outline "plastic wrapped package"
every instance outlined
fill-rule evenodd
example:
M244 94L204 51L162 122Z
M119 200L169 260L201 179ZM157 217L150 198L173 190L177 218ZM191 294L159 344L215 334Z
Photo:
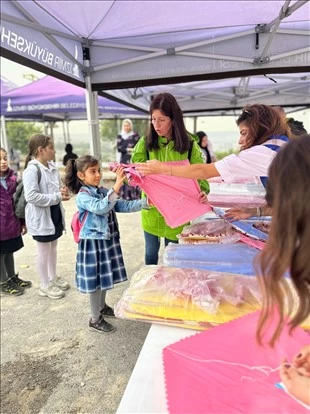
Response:
M237 243L240 239L240 234L237 233L229 223L227 223L222 219L213 219L215 220L210 220L188 225L184 227L181 234L177 236L180 244L184 243L185 244L214 243Z
M202 271L195 269L185 269L153 265L155 266L145 266L133 275L130 285L114 308L115 315L120 318L161 323L193 329L202 330L214 325L230 321L236 318L259 309L261 305L260 295L256 278L252 278L225 273Z
M256 272L253 265L253 260L258 253L257 249L242 243L230 244L175 244L171 243L164 249L163 260L163 265L182 268L194 268L196 269L230 273L244 275L249 275L254 276Z
M255 207L263 205L265 202L265 189L261 183L232 183L214 182L210 181L210 192L208 195L208 199L209 203L213 206L230 207L240 206L241 207Z

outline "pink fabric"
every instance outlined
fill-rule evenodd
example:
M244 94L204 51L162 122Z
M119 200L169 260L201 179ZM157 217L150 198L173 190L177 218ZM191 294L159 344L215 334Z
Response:
M240 237L240 241L246 244L256 248L260 250L262 250L265 246L266 243L262 241L253 239L245 235L241 234Z
M259 346L256 341L255 334L259 312L255 312L246 316L195 335L164 348L163 353L168 408L169 414L198 413L261 414L306 413L310 412L284 391L279 389L274 384L281 382L278 369L284 357L288 357L289 362L301 347L309 342L309 336L301 328L297 328L290 337L287 326L282 334L280 339L273 349L267 346ZM273 323L268 330L268 334L272 333L274 328Z
M135 168L135 164L124 165L121 164L124 168L129 184L133 186L138 186L146 193L150 200L157 208L163 216L168 226L172 228L178 227L211 210L210 204L201 203L198 198L201 191L199 186L196 180L163 175L158 174L154 174L142 177ZM166 163L173 165L185 165L190 163L187 159L182 161ZM111 169L120 164L114 163L110 165Z

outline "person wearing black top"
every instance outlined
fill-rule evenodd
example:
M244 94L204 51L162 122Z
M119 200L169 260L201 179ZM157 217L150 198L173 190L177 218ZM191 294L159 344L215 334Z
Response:
M63 158L63 164L65 167L69 159L77 159L78 157L78 155L74 153L73 152L73 148L71 144L69 142L65 147L66 154Z

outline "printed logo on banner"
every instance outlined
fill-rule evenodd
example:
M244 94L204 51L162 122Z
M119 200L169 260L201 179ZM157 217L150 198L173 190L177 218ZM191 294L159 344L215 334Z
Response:
M46 47L42 47L38 42L34 40L30 40L24 36L22 36L11 30L3 26L0 26L1 34L1 45L17 52L29 58L45 65L48 65L55 69L74 76L80 79L80 71L78 65L71 62L56 54L52 52ZM74 56L77 61L78 55L78 48L75 44L75 51Z

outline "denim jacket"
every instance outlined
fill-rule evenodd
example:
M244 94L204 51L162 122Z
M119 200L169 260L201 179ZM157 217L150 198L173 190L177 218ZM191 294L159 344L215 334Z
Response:
M81 221L85 220L80 232L80 239L110 239L111 236L108 223L108 217L111 210L124 213L135 212L139 211L143 208L148 208L146 199L127 201L120 199L113 189L108 190L102 187L100 188L89 186L83 186L77 195L76 202L80 215L80 219ZM87 215L85 219L85 214Z

